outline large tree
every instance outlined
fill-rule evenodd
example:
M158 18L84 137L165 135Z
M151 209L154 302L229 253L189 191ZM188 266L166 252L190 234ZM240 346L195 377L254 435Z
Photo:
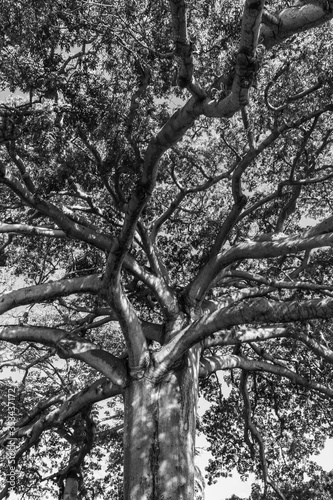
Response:
M121 453L117 431L123 428L124 499L129 500L193 500L196 483L194 462L199 380L211 407L198 426L206 432L217 461L210 463L210 480L237 465L243 475L252 469L263 481L263 492L285 498L283 483L305 472L304 457L320 448L331 431L333 342L330 329L333 315L332 260L333 231L332 202L332 35L329 23L333 16L333 0L300 1L293 5L286 1L161 0L157 1L3 0L1 22L1 89L20 92L0 105L1 262L28 282L1 295L3 367L16 366L26 371L16 395L16 429L3 432L2 446L15 444L16 487L34 497L58 480L62 498L96 498L91 475L104 452ZM105 469L104 497L117 498L112 471ZM116 429L103 426L105 410L125 419ZM229 397L220 392L221 377L210 376L221 370L228 374ZM0 499L7 496L11 486L8 475ZM61 452L56 439L67 444ZM53 471L48 478L42 475L47 468Z

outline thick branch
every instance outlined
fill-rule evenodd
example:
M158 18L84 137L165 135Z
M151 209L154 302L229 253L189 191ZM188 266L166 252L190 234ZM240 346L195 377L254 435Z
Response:
M61 230L40 226L42 227L33 226L25 224L10 224L0 223L0 233L7 233L21 234L31 236L41 236L59 238L66 238L67 236L65 232Z
M206 94L194 81L193 75L194 67L192 51L192 44L188 35L187 22L186 2L183 0L170 0L169 2L171 7L172 21L175 38L176 56L178 56L180 60L180 65L178 79L178 84L180 88L186 88L195 96L199 98L204 98Z
M288 379L293 383L315 391L329 398L333 398L333 389L327 387L320 383L313 380L309 380L284 367L271 364L263 361L245 358L240 356L232 355L225 356L213 356L204 358L201 362L200 373L201 378L220 370L228 370L238 368L248 371L257 371L271 373Z
M227 251L216 256L216 258L211 260L210 265L205 266L206 272L206 276L202 271L200 277L192 285L191 295L202 298L209 287L208 281L212 281L218 274L223 269L233 263L239 261L246 259L262 259L266 258L279 257L293 253L294 254L304 251L333 245L333 233L328 233L310 237L287 236L279 238L274 241L273 236L271 241L261 242L246 242L239 244Z
M229 330L220 331L211 335L204 340L203 343L204 348L208 348L216 346L238 345L244 343L255 342L264 342L270 339L281 338L291 336L289 329L282 327L266 328L264 327L260 328L243 327Z
M94 382L89 388L85 388L81 391L73 396L63 401L62 405L58 408L50 412L46 415L42 415L37 421L34 420L27 425L17 429L11 436L7 432L1 439L0 444L6 445L9 438L13 439L22 437L27 438L26 442L21 446L17 453L15 458L16 462L26 451L38 441L42 433L47 429L54 427L62 426L65 421L75 415L83 409L95 403L115 396L122 393L122 388L114 384L104 377Z
M223 99L218 101L207 99L204 101L203 112L206 117L231 117L244 106L248 104L249 100L249 91L252 85L255 74L258 70L258 65L256 59L256 52L258 41L259 31L264 4L264 0L246 0L243 14L239 49L236 60L235 73L230 94Z
M230 328L237 325L254 324L277 324L315 319L327 319L333 317L333 299L316 299L305 301L279 302L266 299L267 298L258 298L251 300L245 301L233 306L227 307L203 316L198 320L194 322L174 336L160 351L155 354L155 362L158 367L157 372L158 376L167 371L184 353L189 348L198 342L203 340L216 333Z
M137 226L138 221L142 211L148 202L155 186L159 160L164 152L179 141L201 113L196 109L196 100L193 98L172 116L156 136L151 141L147 149L144 162L142 176L129 202L122 230L118 240L114 242L108 258L104 279L104 283L107 295L118 315L126 338L130 363L136 370L141 371L147 360L147 347L145 338L135 311L123 292L120 281L120 274L124 261L132 243Z
M316 0L309 2L297 2L297 5L284 9L276 18L268 13L264 13L263 20L264 24L261 29L260 38L267 49L279 44L284 40L297 33L303 32L321 25L329 21L333 18L333 4L332 0Z
M22 342L35 342L44 345L55 347L59 356L65 358L73 358L84 362L95 369L108 378L114 383L120 386L124 385L126 381L126 371L124 363L116 357L93 343L84 340L79 337L70 334L64 330L53 328L34 326L7 326L0 329L0 339L15 344L19 344Z
M31 286L12 291L1 295L0 298L0 315L14 308L24 305L32 304L60 297L64 297L74 294L87 293L91 293L95 294L99 292L101 288L101 282L97 274L83 277L60 280L39 285Z

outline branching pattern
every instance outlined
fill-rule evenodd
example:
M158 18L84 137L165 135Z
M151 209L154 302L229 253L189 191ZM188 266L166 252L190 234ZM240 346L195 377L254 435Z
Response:
M2 30L0 77L6 90L19 91L24 97L12 96L0 103L0 264L4 277L0 285L0 370L17 369L22 375L16 394L18 413L13 432L4 414L0 445L8 450L12 439L16 441L15 467L23 467L21 494L31 489L41 496L56 483L61 498L97 498L103 488L98 478L89 490L87 481L106 452L103 435L121 452L116 429L124 433L125 499L167 498L194 499L195 428L199 388L211 398L212 411L229 411L229 423L204 424L208 437L216 433L228 444L211 444L216 458L229 447L222 474L237 466L244 475L253 470L263 483L262 498L289 498L278 464L288 480L294 480L283 464L287 456L296 463L303 454L292 446L299 437L286 407L293 404L302 414L302 401L311 404L317 428L306 455L317 452L330 432L323 422L331 422L333 391L333 344L331 330L333 314L332 264L333 228L331 181L333 177L332 35L327 28L333 16L333 1L277 2L250 0L235 3L174 0L155 2L122 1L118 2L40 2L41 7L25 0L17 7L5 0ZM120 498L108 471L118 466L112 457L105 471L106 496ZM213 385L210 375L222 371L232 394L225 398L218 377ZM35 447L43 452L41 471L32 465ZM64 457L57 456L54 436L64 440ZM0 498L6 498L11 488L7 477L3 477ZM277 439L270 439L264 426L273 414L271 427ZM238 463L230 451L232 443L240 448ZM115 426L104 425L103 418L118 419ZM119 396L124 399L125 414L117 408ZM221 474L215 460L210 477ZM47 439L50 445L50 458L46 460Z

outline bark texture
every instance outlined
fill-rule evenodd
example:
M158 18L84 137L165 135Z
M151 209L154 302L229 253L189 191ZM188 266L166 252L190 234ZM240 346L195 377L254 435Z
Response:
M176 367L161 380L156 381L149 374L138 380L132 380L125 392L125 417L124 440L125 455L124 466L124 500L193 500L195 472L194 461L199 352L198 348L192 348Z

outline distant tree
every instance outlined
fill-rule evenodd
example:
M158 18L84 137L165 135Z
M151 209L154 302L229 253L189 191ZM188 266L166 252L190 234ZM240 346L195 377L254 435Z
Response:
M9 495L14 468L17 492L30 499L48 494L56 498L122 498L126 500L191 500L202 493L202 481L194 465L196 425L206 433L214 459L208 467L208 483L237 467L242 477L253 471L262 482L261 496L286 499L285 489L297 487L305 471L314 478L319 470L305 458L321 449L332 432L333 293L332 102L332 0L304 2L271 1L165 0L154 1L2 0L0 59L1 90L21 93L0 103L0 147L0 263L21 278L18 289L6 288L0 299L1 368L25 370L21 384L14 387L9 378L1 383L3 432L1 437L3 474L1 499ZM197 420L198 389L212 405L201 421ZM16 425L13 431L8 410L8 388L15 392ZM229 396L221 388L220 371L224 371ZM14 445L15 460L7 459Z

